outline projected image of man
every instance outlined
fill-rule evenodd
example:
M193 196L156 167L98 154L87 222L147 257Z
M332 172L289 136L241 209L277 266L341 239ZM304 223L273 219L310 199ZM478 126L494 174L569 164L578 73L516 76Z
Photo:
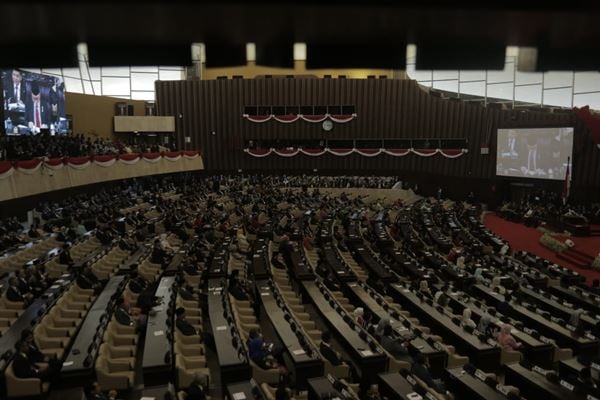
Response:
M31 84L31 91L30 102L27 106L27 118L28 124L31 134L35 134L39 133L41 129L48 127L49 118L51 113L46 100L42 95L42 91L37 81L33 81Z
M25 110L25 105L24 101L26 98L26 89L24 84L23 86L23 78L22 74L19 70L13 69L11 75L11 80L9 84L5 84L6 92L6 96L8 100L8 110Z

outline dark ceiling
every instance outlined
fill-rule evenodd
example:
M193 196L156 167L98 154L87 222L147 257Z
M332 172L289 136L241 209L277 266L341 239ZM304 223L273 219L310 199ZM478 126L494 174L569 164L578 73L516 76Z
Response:
M449 48L460 47L465 43L477 42L477 46L491 45L533 46L569 56L575 51L579 56L574 63L594 64L599 58L600 28L600 2L571 1L560 4L548 3L546 8L536 7L525 1L484 1L479 8L464 1L330 1L226 1L197 2L172 0L168 1L110 1L98 2L56 1L49 3L18 1L0 5L0 47L35 46L41 43L68 44L80 42L127 45L141 43L187 44L193 42L236 44L249 42L262 43L287 43L300 42L328 44L377 44L431 43Z

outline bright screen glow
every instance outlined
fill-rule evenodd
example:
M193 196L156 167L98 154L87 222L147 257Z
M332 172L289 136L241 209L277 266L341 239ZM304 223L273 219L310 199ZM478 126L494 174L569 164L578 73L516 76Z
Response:
M551 128L501 129L497 130L497 144L496 173L500 176L543 179L564 180L567 168L568 160L572 160L573 138L574 129L570 127L557 127Z
M68 129L65 113L65 88L61 78L14 69L1 71L4 108L4 131L9 135L35 135L46 130L50 134L66 134Z

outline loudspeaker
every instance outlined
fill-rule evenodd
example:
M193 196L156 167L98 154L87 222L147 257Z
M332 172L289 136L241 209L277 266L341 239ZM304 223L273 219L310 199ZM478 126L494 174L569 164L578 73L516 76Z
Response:
M382 42L370 43L340 44L324 44L316 43L307 43L307 58L306 65L308 69L333 68L372 68L395 69L406 69L406 43L386 43Z
M497 43L482 41L475 41L472 39L448 38L439 37L441 38L429 38L417 40L416 59L416 69L453 70L459 69L464 70L504 70L506 47L506 43Z
M121 66L125 65L144 66L168 65L185 66L191 65L191 44L179 43L160 44L136 43L88 43L89 60L90 66Z
M127 105L127 115L129 116L133 116L134 114L134 106L132 105Z
M246 52L246 44L230 44L207 42L209 43L205 43L205 51L206 59L205 64L207 68L219 67L242 66L247 65Z

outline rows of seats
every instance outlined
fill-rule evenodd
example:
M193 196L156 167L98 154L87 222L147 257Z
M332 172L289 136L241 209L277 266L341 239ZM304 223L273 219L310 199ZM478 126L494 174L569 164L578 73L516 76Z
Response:
M114 246L111 250L100 256L100 257L92 266L92 271L99 280L107 280L117 273L119 271L119 267L129 256L129 251L123 250L117 246Z
M137 352L137 348L139 341L139 335L135 326L127 326L121 324L113 317L109 322L104 333L103 340L98 353L95 364L96 376L99 384L103 387L107 387L114 388L118 390L125 390L133 388L135 383L135 359Z
M89 236L84 239L76 243L72 246L70 251L73 261L76 262L83 260L93 253L99 250L102 246L99 240L94 236ZM60 255L57 255L44 264L47 273L50 278L57 278L68 272L69 265L60 263Z
M65 351L74 338L74 334L78 329L83 320L86 312L90 307L96 297L92 289L82 289L74 282L70 287L34 328L33 332L35 341L40 350L47 356L62 359Z
M314 320L313 320L303 304L301 298L293 289L290 278L286 270L282 270L275 268L271 265L271 271L275 286L281 295L289 309L292 313L294 317L300 324L299 329L302 329L308 339L312 341L313 345L318 349L321 342L322 331L317 326ZM345 362L337 366L335 366L326 359L322 357L324 362L324 369L326 374L330 374L338 378L348 378L350 375L350 368ZM272 242L269 242L269 260L272 256L273 248Z
M187 388L194 380L195 376L200 376L205 387L208 387L210 380L210 372L207 365L205 346L201 335L195 335L187 336L183 334L177 329L175 329L174 342L175 366L177 374L177 382L180 389ZM186 320L199 332L203 332L202 310L196 301L191 301L185 300L178 294L176 298L176 308L184 307L186 315Z
M20 250L13 254L0 258L0 275L13 272L21 268L26 263L32 260L46 255L50 249L62 246L62 243L58 241L54 235L49 237L32 243L24 249Z
M14 302L7 299L4 293L0 298L0 336L4 334L10 327L19 317L24 311L24 302Z

